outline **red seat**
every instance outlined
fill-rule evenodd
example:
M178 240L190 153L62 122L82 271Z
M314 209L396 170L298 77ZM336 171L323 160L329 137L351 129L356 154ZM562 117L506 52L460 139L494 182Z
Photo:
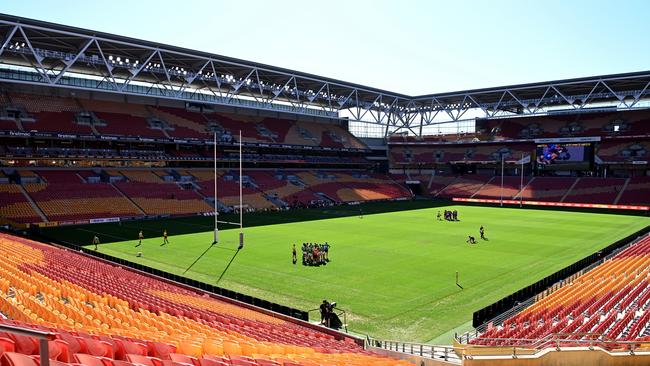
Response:
M164 366L162 360L158 359L154 357L150 357L145 355L135 354L127 354L126 359L130 362L137 364L148 366Z
M171 353L169 356L172 361L186 364L190 364L196 366L202 366L198 358L182 354Z
M8 338L0 337L0 357L3 353L8 352L15 352L15 343L12 339Z
M140 343L132 342L127 340L114 338L115 344L117 345L117 349L115 351L115 359L123 360L127 360L126 354L136 355L140 355L145 356L148 354L146 345Z
M113 347L110 343L104 341L98 340L91 338L79 338L80 341L84 343L87 353L95 356L113 358L115 353Z
M73 359L77 362L82 364L86 366L112 366L112 360L107 358L99 357L87 354L78 353L73 355Z
M148 351L148 355L165 360L170 360L170 355L176 351L176 347L172 345L164 343L158 342L148 342L147 345ZM193 362L185 362L191 364ZM172 361L175 361L172 357ZM183 360L178 362L184 362Z

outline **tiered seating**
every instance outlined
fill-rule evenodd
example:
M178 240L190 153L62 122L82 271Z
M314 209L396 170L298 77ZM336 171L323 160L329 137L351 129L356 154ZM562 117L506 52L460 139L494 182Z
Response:
M232 136L238 139L239 132L241 129L242 137L242 141L254 143L261 142L265 143L274 142L272 138L260 135L256 127L256 122L249 118L243 116L219 114L215 113L206 114L206 116L209 120L217 122L224 130L229 131Z
M62 363L79 363L89 366L109 365L113 366L154 365L181 366L186 365L209 366L263 366L278 365L282 366L403 365L408 363L372 354L348 339L342 340L299 324L254 311L149 277L91 259L81 254L6 235L0 234L0 311L9 318L0 322L50 331L57 334L57 340L49 342L50 358ZM2 333L2 359L12 365L38 353L38 344L30 337Z
M297 174L308 187L311 191L325 194L329 198L337 202L348 202L393 199L412 196L406 187L400 185L386 177L378 175L369 175L364 173L362 177L357 178L350 172L322 172L328 178L322 179L310 172L301 172Z
M240 202L239 193L239 185L238 180L227 180L223 178L224 172L218 172L217 189L218 200L226 206L239 206ZM244 186L242 189L242 199L244 206L251 207L257 209L274 208L275 206L268 200L264 197L262 192L254 188ZM214 197L214 173L209 170L189 170L185 173L195 177L200 188L200 192L207 197Z
M18 186L13 184L0 184L0 217L6 218L19 223L29 223L42 221L37 212L33 208Z
M494 178L490 176L475 175L477 176L468 175L459 177L438 193L438 197L454 198L455 197L469 198L474 194L485 184L491 181Z
M168 131L169 135L178 138L193 138L200 139L209 138L210 136L207 132L205 119L201 114L187 111L175 108L158 107L149 109L154 115L170 124L175 129L172 131Z
M591 203L593 202L609 204L613 204L616 198L624 187L625 179L621 178L580 178L580 179L566 197L564 202L579 203Z
M647 176L643 177L635 177L631 178L618 203L622 205L631 204L641 204L650 205L650 177Z
M7 119L1 119L0 117L0 130L10 131L14 131L18 130L18 127L15 120Z
M503 190L501 184L501 177L497 176L492 180L483 186L472 198L491 199L500 198L502 194L504 199L512 199L519 194L522 180L521 177L509 176L503 178ZM524 187L530 181L531 177L524 177L523 182Z
M596 155L605 163L620 163L638 161L646 161L650 160L650 141L647 140L643 141L638 141L616 142L609 141L601 143Z
M646 135L650 134L650 129L647 123L650 116L647 110L625 111L560 115L511 118L499 120L491 120L481 121L477 127L488 133L498 128L498 132L493 137L499 139L540 138L582 136L623 136Z
M100 183L84 183L75 171L36 171L44 179L46 183L30 183L24 185L25 189L50 221L75 220L108 217L121 217L138 216L142 214L134 204L124 197L110 184Z
M140 117L127 114L102 112L95 113L97 117L106 122L105 126L96 125L96 130L102 134L126 136L143 137L164 138L165 136L162 130L150 128L145 118Z
M430 194L435 195L439 194L442 190L455 181L458 178L454 176L444 176L436 175L431 181L431 185L429 188L428 186L430 178L429 176L424 176L420 178L421 181Z
M80 125L75 122L75 113L82 110L75 100L71 98L61 98L45 96L36 96L24 94L12 94L11 99L14 105L24 108L29 114L34 116L36 122L31 122L23 121L23 126L25 130L36 130L41 132L62 133L87 134L92 134L91 127L84 125Z
M539 201L559 202L575 181L577 178L569 177L535 177L524 189L522 195L524 200Z
M390 156L393 161L397 163L428 164L438 164L454 162L493 162L500 163L503 155L504 161L510 163L518 161L524 156L530 156L534 149L534 145L520 144L482 145L473 145L458 146L450 145L438 145L390 146ZM411 153L409 158L407 153Z
M129 181L116 182L115 186L141 208L146 214L151 215L171 214L175 215L192 214L213 211L212 207L204 201L204 199L198 193L191 189L183 189L173 182L165 182L158 176L151 171L127 170L121 170L121 175L125 176Z
M650 330L650 289L648 277L650 273L650 237L646 236L644 239L592 270L505 321L502 326L494 327L472 342L474 344L495 346L528 345L551 334L564 333L565 337L556 337L572 340L561 342L560 346L574 346L576 340L620 340L625 341L650 340L646 335L646 330ZM558 344L551 339L548 346L554 346ZM610 343L607 347L617 347Z

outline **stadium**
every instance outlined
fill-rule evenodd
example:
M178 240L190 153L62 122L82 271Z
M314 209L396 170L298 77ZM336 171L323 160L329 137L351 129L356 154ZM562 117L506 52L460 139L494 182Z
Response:
M68 25L0 14L0 311L0 362L2 366L92 366L541 365L650 365L650 71L603 75L422 95L409 95L270 65Z

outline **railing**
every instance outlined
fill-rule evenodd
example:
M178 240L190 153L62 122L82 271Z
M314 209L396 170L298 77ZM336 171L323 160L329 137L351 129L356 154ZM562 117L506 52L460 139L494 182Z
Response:
M467 345L461 352L462 358L472 358L472 349L477 350L477 355L484 356L490 356L489 350L494 350L494 356L503 356L505 351L509 351L508 354L514 358L521 354L534 355L545 349L553 348L559 352L564 347L582 347L592 351L597 347L602 349L624 351L633 354L640 348L647 350L650 342L646 341L626 341L606 338L602 334L592 333L577 333L573 334L561 333L554 333L541 338L534 339L524 338L480 338L486 342L503 342L503 345Z
M646 235L650 232L650 225L615 242L597 252L590 255L514 293L484 308L477 311L473 314L473 327L479 328L500 315L509 310L519 302L523 302L544 292L565 281L581 271L592 268L602 262L603 258L608 258L608 256L618 249L627 246L632 242L637 241Z
M384 340L380 340L369 337L367 337L367 344L372 347L419 356L425 358L435 359L450 362L460 363L460 357L455 352L453 347L449 346L444 346L407 342Z
M16 327L8 325L0 324L0 331L31 337L37 338L39 340L40 358L40 366L49 366L49 351L48 342L54 340L56 336L54 333L47 332L30 329L26 328Z
M544 298L563 287L570 284L579 277L611 259L621 252L637 243L646 237L643 235L613 250L605 256L577 272L566 279L558 282L542 292L516 305L511 309L480 325L473 331L467 332L460 335L455 335L455 339L464 344L469 343L469 341L480 336L481 333L485 332L490 323L495 326L500 325L507 319L523 310L523 309Z

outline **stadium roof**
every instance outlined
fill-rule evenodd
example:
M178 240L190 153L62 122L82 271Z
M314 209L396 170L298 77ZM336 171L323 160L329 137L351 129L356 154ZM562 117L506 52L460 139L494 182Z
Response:
M90 90L164 98L193 102L236 106L327 117L347 117L353 120L407 129L415 133L414 128L434 124L461 120L471 115L490 118L506 115L531 115L543 113L550 108L584 109L589 106L607 103L622 109L636 108L650 93L650 71L589 77L416 96L412 96L279 67L153 42L42 21L0 14L0 81Z

